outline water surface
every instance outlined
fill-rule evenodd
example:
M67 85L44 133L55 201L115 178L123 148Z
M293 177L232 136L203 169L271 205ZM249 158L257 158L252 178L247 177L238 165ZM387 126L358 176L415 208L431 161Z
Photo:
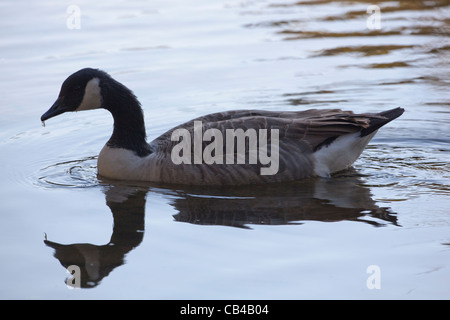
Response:
M76 2L81 12L79 29L67 27L68 4L57 1L5 1L1 3L0 83L3 91L0 102L1 238L1 299L97 299L120 298L157 299L393 299L449 299L450 186L449 1L235 1L165 1L140 1ZM39 118L54 102L65 77L83 67L100 67L133 90L144 107L149 141L179 123L207 113L231 109L298 110L313 108L339 108L361 112L375 112L401 106L406 110L403 116L381 129L352 168L329 179L313 179L269 186L234 188L203 188L115 182L102 179L96 173L96 157L112 131L112 117L104 110L65 114L41 124ZM72 290L66 286L68 266L80 266L82 288ZM375 4L380 8L379 24L368 24L367 6ZM379 287L371 288L371 266L379 267Z

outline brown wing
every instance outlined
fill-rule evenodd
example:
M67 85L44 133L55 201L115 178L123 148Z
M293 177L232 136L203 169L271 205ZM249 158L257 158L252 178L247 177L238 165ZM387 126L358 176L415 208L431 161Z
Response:
M203 132L212 128L220 130L224 136L227 129L253 129L257 130L262 129L278 129L280 142L282 141L288 144L300 144L303 151L313 151L322 145L328 140L339 136L345 134L356 132L369 127L371 118L378 117L377 115L356 115L349 111L344 111L337 109L326 109L322 110L314 109L309 110L294 112L282 112L251 110L240 110L223 112L211 114L196 118L180 125L168 131L152 142L157 144L161 151L170 152L173 146L179 143L170 140L172 132L180 128L187 129L193 136L194 125L194 121L201 121L203 126ZM208 142L204 142L204 147L207 143Z
M350 111L344 111L336 109L326 109L322 110L312 109L307 111L289 112L282 112L251 110L239 110L211 114L191 120L172 129L162 135L151 143L152 149L160 155L160 163L163 168L161 175L168 175L162 179L171 182L175 179L182 179L181 183L191 180L193 184L202 181L217 182L217 184L234 184L260 182L264 183L278 181L294 180L314 175L312 153L342 135L370 129L372 122L377 123L390 121L379 114L355 114ZM171 140L172 133L177 129L186 129L193 138L194 134L194 121L202 121L202 133L209 129L218 129L225 138L227 129L241 129L245 131L252 129L256 130L265 129L269 132L277 128L279 135L279 165L278 174L271 176L264 176L260 174L261 164L250 164L232 165L220 164L214 165L196 164L172 166L170 158L173 147L180 142ZM268 133L268 151L273 147L270 133ZM202 151L211 142L202 141ZM194 139L191 139L191 152L194 153ZM246 143L246 159L248 159L248 147ZM225 145L223 150L225 155ZM184 178L179 178L180 174Z

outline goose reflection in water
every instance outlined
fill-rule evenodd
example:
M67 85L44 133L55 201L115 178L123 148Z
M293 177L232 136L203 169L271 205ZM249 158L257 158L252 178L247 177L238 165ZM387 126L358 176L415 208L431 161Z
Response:
M369 189L363 186L357 174L348 169L345 174L328 179L310 179L289 183L269 185L226 188L182 187L177 188L161 186L107 184L104 188L106 203L113 215L114 225L109 243L100 246L84 243L70 244L66 245L46 240L44 244L56 250L54 255L66 269L73 264L80 268L81 277L80 286L84 288L94 287L114 269L123 264L125 255L138 246L142 241L144 236L146 195L153 192L165 195L178 212L174 217L175 221L206 225L219 225L246 228L250 229L250 225L262 224L269 225L302 224L303 220L328 222L349 220L365 222L375 226L390 224L397 225L396 215L387 208L378 207L372 198Z
M176 221L205 225L220 225L247 228L251 229L249 225L262 224L272 225L299 224L306 220L329 222L347 220L366 222L375 226L382 226L388 223L397 225L396 215L387 208L380 208L372 198L368 188L361 186L359 178L347 170L347 176L335 177L331 179L314 178L289 183L244 187L236 187L229 189L210 189L192 188L186 192L178 191L178 195L171 203L179 213L173 216Z
M113 218L113 228L110 240L106 245L95 245L87 243L78 243L65 245L50 241L45 238L44 243L55 250L54 255L66 269L73 265L80 267L80 283L74 284L83 288L88 288L97 286L104 277L108 276L111 271L124 263L124 259L125 255L139 245L143 241L145 222L145 215L146 191L124 186L118 186L105 189L106 203L112 212Z

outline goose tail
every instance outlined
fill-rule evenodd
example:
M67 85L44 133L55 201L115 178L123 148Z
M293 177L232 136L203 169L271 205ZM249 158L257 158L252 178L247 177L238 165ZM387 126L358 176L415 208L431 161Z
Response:
M365 114L369 121L368 126L355 133L345 134L335 139L328 145L314 152L314 171L316 175L323 177L329 177L331 173L341 171L347 168L353 164L376 133L378 129L403 114L404 110L403 108L396 108L389 110L374 114Z
M400 107L399 107L392 109L378 113L373 115L373 117L370 117L370 123L369 127L362 129L359 136L363 137L367 136L374 132L386 124L402 115L404 113L404 109Z

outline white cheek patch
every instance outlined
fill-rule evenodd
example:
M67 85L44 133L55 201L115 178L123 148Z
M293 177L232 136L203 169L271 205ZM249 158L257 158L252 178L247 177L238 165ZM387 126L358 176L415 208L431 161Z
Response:
M78 108L75 111L87 110L96 109L101 107L101 90L99 84L99 79L97 78L93 78L87 83L82 101Z

